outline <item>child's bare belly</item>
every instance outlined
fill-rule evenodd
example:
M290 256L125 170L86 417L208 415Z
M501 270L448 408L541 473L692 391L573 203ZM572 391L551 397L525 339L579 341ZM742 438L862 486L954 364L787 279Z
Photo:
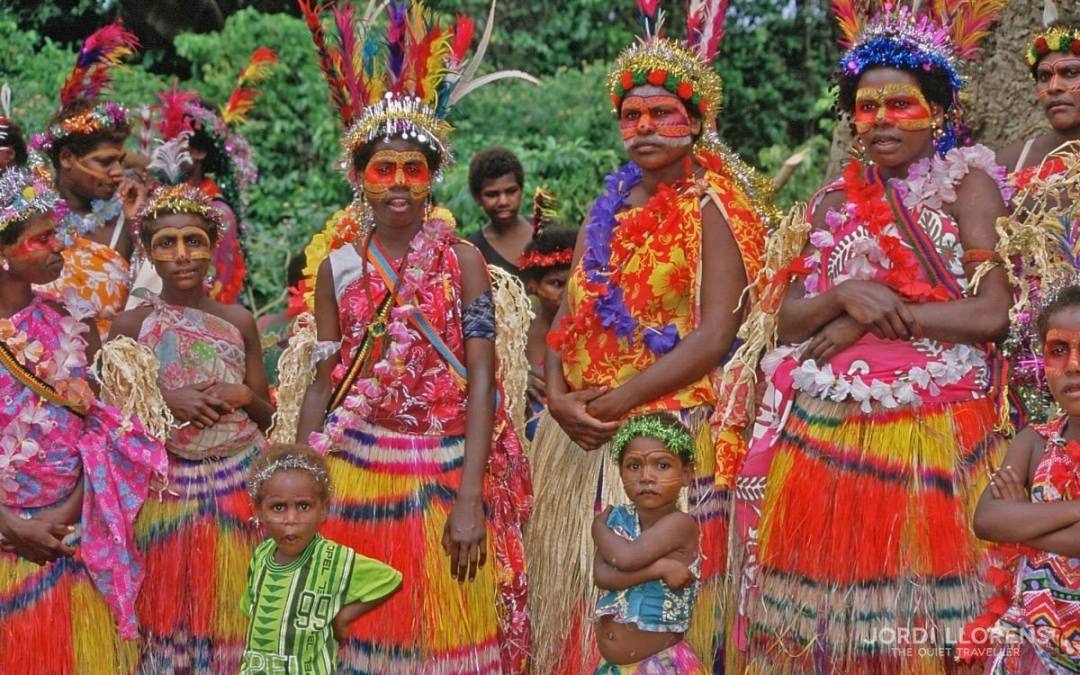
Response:
M683 633L658 632L644 631L633 625L618 623L611 616L600 617L595 629L600 654L607 662L617 665L631 664L645 659L658 653L679 642L683 638Z

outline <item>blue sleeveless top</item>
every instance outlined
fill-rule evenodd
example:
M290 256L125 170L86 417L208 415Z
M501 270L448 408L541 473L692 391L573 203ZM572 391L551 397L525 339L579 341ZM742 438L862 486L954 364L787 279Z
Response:
M643 631L680 633L687 631L693 607L699 587L700 557L689 567L696 579L684 589L672 589L661 580L654 580L619 591L602 591L596 604L595 617L612 616L617 623L632 624ZM613 506L606 525L617 534L634 542L642 533L635 505Z

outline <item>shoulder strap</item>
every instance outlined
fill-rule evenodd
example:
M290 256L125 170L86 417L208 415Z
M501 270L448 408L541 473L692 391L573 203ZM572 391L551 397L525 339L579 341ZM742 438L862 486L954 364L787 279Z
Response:
M1014 173L1022 169L1033 145L1036 138L1034 137L1027 139L1022 149L1021 153L1013 170Z
M109 246L110 248L115 249L120 237L124 230L125 220L125 215L122 209L116 220L113 231L111 240Z
M57 390L51 385L38 377L17 360L16 356L4 342L0 341L0 365L7 369L16 380L30 389L40 397L56 405L62 406L79 416L84 416L89 410L83 405L63 398Z

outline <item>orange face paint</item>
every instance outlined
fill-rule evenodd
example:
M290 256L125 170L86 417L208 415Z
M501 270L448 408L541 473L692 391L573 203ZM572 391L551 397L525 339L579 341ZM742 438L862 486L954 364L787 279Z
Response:
M1048 331L1044 345L1044 365L1047 375L1059 376L1067 372L1080 372L1080 330L1053 328Z
M150 248L150 257L156 261L165 262L172 262L183 259L194 260L210 259L212 247L209 236L205 230L196 226L186 226L182 228L166 227L157 230L152 236Z
M423 153L416 151L401 152L393 150L380 150L373 155L366 166L363 177L363 187L365 195L370 201L383 201L390 189L396 186L407 187L414 199L421 199L427 196L431 187L431 175L427 160Z
M629 145L637 137L655 135L662 144L680 146L692 143L692 132L690 120L684 104L676 96L662 94L644 96L632 95L625 98L620 109L620 132L625 145Z
M1057 91L1063 90L1073 92L1080 91L1080 59L1067 58L1050 63L1040 63L1036 70L1037 96L1046 97Z
M918 87L908 84L892 84L882 87L873 88L865 87L857 90L853 119L857 132L861 134L866 133L873 127L880 124L887 124L906 131L920 131L930 128L933 122L931 107Z

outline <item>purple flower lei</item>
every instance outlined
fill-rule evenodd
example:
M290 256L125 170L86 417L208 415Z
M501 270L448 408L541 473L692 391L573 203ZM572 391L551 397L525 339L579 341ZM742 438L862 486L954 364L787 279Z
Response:
M623 300L623 290L612 283L610 270L611 254L611 241L618 223L616 214L629 206L628 200L631 191L641 180L641 168L630 161L605 179L605 191L596 201L590 212L589 221L586 225L586 250L581 261L587 281L603 286L605 290L597 297L594 309L603 327L612 331L629 345L634 345L633 337L640 325L639 321L631 315ZM678 343L680 338L677 327L672 323L659 328L645 327L643 341L646 347L655 354L662 355L672 350Z

